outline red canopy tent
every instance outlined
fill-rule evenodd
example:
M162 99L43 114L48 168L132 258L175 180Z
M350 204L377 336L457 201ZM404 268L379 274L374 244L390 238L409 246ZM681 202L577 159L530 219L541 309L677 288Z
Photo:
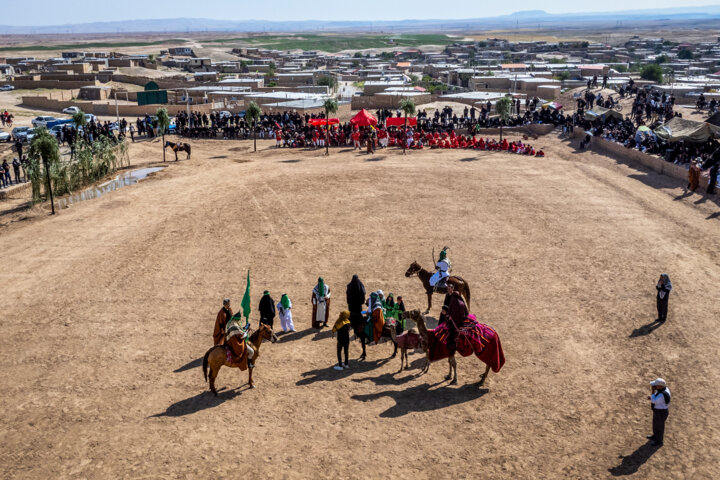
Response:
M394 126L399 127L405 125L405 117L391 117L386 119L386 126L389 127ZM408 126L417 127L417 117L407 117Z
M310 119L309 121L309 125L314 126L324 126L327 124L325 119ZM340 123L338 118L330 118L329 120L329 124L331 125L335 125Z
M373 126L377 125L377 120L371 113L364 109L362 109L357 115L350 120L353 125L360 126Z

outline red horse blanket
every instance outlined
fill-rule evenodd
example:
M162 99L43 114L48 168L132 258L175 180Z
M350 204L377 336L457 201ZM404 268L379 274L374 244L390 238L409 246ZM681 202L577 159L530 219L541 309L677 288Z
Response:
M456 352L465 357L474 353L481 361L490 366L493 371L497 373L505 363L505 359L500 340L496 332L489 326L479 323L474 315L469 315L458 333L456 344ZM434 361L449 357L451 353L447 344L449 326L442 324L435 329L428 332L428 344L430 355L430 360Z
M420 336L418 332L409 331L397 336L396 337L396 341L399 348L412 350L420 347Z

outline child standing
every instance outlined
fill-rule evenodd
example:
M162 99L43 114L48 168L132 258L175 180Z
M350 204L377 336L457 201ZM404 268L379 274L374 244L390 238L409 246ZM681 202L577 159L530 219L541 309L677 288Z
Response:
M333 334L337 333L337 352L338 364L333 368L336 370L341 370L349 368L348 361L348 356L350 336L349 334L350 330L350 311L342 311L332 330ZM344 354L345 362L342 363L341 353L344 348Z
M280 301L277 305L277 309L279 316L283 333L291 332L295 332L294 326L292 318L292 304L287 294L283 294Z

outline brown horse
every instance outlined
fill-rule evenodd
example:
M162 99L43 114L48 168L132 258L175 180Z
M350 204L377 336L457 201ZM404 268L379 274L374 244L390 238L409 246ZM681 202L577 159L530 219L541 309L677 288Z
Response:
M430 285L430 278L433 274L423 268L414 260L404 275L408 278L416 274L421 281L426 292L428 300L428 309L423 313L428 314L432 305L432 297L433 293L438 293L442 294L446 293L446 287L440 287L437 288ZM462 277L456 276L451 276L446 279L447 283L452 284L459 293L464 297L466 305L469 307L471 298L470 289L468 284Z
M190 144L184 143L177 143L166 141L165 146L164 144L164 149L169 147L174 151L176 161L178 161L178 151L185 151L187 154L187 159L190 159L191 155L191 148Z
M238 364L231 364L227 362L227 356L226 347L222 345L216 345L208 350L203 359L203 374L206 381L209 380L210 390L217 396L214 382L222 366L227 366L233 368L238 368ZM261 345L264 340L269 340L273 343L277 342L277 337L268 325L261 323L257 331L250 335L249 340L255 352L253 357L247 361L254 365L259 355L259 350ZM248 366L249 376L248 384L251 388L255 388L252 378L253 367ZM210 369L208 376L208 365Z
M350 320L351 322L351 326L357 339L361 340L362 354L359 358L361 360L366 360L366 345L368 345L375 339L368 337L365 331L366 321L365 317L360 314L351 314ZM394 346L394 351L390 358L394 358L397 354L398 346L396 339L396 332L395 327L385 323L382 330L380 339L386 338L393 342Z
M419 310L413 310L402 314L405 319L409 318L413 320L417 326L421 339L421 344L427 356L426 364L420 374L422 375L428 372L431 362L431 353L429 349L429 343L428 339L429 333L425 322L425 318L421 315ZM448 358L450 368L449 373L445 378L447 380L451 380L451 384L457 384L457 364L454 353ZM477 386L482 386L484 383L491 367L487 365L486 369L481 378Z

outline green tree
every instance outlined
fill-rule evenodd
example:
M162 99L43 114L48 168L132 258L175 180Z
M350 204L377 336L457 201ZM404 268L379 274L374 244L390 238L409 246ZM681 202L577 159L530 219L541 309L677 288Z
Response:
M414 115L416 111L415 103L412 99L408 98L404 98L400 101L399 106L400 110L404 113L404 130L405 128L404 137L402 140L403 146L403 156L406 152L407 134L407 121L409 115Z
M660 56L656 57L655 62L657 64L661 64L666 63L670 60L669 59L667 55L658 55Z
M680 59L689 60L693 59L693 53L688 49L683 49L678 52L678 58Z
M564 82L570 79L570 73L567 71L561 71L554 77L557 79L561 81L561 88L564 88Z
M657 64L648 64L642 67L641 74L641 78L652 81L656 83L662 83L663 77L662 68Z
M76 142L79 135L81 128L85 126L87 122L85 114L81 109L79 111L72 115L72 122L75 126L76 132Z
M335 114L338 110L338 101L334 98L330 98L325 100L323 107L326 113L326 156L329 155L329 145L330 113Z
M331 92L335 92L338 86L338 81L336 77L332 75L323 75L318 78L317 84L321 86L328 86Z
M159 107L156 112L158 128L159 132L162 136L163 152L163 160L165 163L165 142L164 135L170 124L170 120L167 109L163 107Z
M362 58L362 53L358 51L359 52L354 52L356 53L352 56L357 59L359 58Z
M510 96L505 96L496 102L495 106L497 114L500 118L500 142L502 139L503 125L509 118L512 107L513 102Z
M252 121L253 127L253 133L254 151L257 152L256 141L256 133L257 123L262 113L262 112L258 104L252 101L248 105L246 112L246 119Z
M58 145L56 138L51 135L45 127L40 127L36 129L35 134L31 142L28 156L29 160L28 173L31 179L34 200L40 200L40 185L42 182L39 165L41 161L45 172L47 185L46 190L49 194L51 205L51 211L53 215L55 214L53 193L51 182L50 173L51 168L56 168L60 162L60 155Z

